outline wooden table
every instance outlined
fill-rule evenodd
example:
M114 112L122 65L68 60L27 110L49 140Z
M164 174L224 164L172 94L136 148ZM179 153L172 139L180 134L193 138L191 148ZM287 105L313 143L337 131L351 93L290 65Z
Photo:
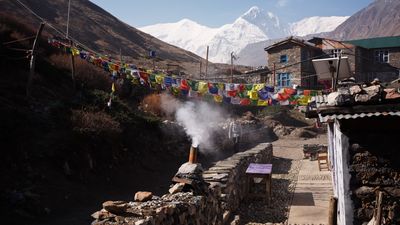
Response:
M266 164L250 163L246 171L246 174L248 178L248 194L250 195L254 195L258 196L261 194L251 194L250 192L250 188L254 183L254 178L262 178L266 180L266 195L264 195L268 201L269 205L271 203L272 193L272 164Z

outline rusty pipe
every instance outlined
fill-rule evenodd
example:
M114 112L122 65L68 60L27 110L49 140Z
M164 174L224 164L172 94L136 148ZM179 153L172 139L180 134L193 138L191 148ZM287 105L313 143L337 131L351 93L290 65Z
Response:
M189 159L189 163L193 164L197 163L197 155L198 147L191 146L190 150Z

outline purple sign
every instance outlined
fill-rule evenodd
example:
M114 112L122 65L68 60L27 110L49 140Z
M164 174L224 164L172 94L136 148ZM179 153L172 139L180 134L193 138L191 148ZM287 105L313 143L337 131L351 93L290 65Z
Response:
M271 174L272 170L272 164L264 164L250 163L246 171L247 174Z

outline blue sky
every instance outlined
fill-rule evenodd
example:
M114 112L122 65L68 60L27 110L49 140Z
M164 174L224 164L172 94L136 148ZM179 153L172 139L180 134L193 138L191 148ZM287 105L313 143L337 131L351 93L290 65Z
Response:
M286 22L294 22L306 17L315 16L346 16L351 15L370 4L374 0L135 0L90 0L111 13L123 21L133 26L138 27L159 23L176 22L184 18L188 18L201 24L212 27L218 27L227 23L231 23L251 7L256 6L274 13L282 20Z

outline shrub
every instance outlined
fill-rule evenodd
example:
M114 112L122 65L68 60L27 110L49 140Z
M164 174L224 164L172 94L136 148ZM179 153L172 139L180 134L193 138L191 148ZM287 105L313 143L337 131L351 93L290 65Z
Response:
M158 94L152 94L145 97L144 98L140 105L142 110L145 112L147 112L157 116L159 116L163 115L163 111L161 107L161 96Z
M72 110L71 121L73 126L73 130L79 134L82 134L86 136L92 136L92 137L100 135L103 136L115 136L121 133L120 123L116 121L109 115L103 112L93 112L81 110Z

